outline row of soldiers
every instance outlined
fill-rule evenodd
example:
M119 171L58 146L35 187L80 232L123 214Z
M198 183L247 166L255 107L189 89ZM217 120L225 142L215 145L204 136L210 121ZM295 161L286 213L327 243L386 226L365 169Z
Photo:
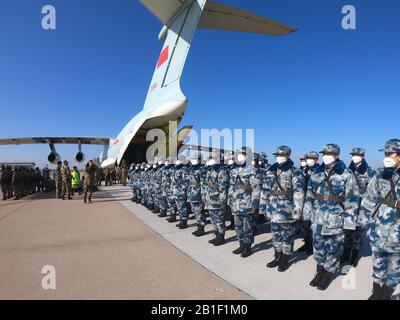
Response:
M125 162L124 163L124 159L121 164L121 166L115 166L111 168L107 168L103 169L100 167L97 168L96 179L98 187L99 186L101 186L103 181L105 182L105 186L109 186L117 184L121 184L124 186L128 185L127 184L127 170Z
M291 158L291 149L287 146L279 146L274 154L277 162L268 166L265 153L256 158L246 147L239 149L234 160L231 155L226 155L223 162L211 157L204 166L199 154L193 155L189 163L184 163L183 157L175 161L172 157L157 163L132 166L129 173L133 195L132 201L143 204L161 217L166 217L169 211L169 222L175 222L180 217L178 228L186 229L190 211L196 215L197 229L192 235L199 236L205 235L206 211L209 216L215 232L215 238L208 241L217 247L225 243L225 220L233 218L239 246L232 252L245 258L250 256L259 215L263 215L269 220L272 233L272 240L275 256L266 266L284 273L288 268L298 230L306 243L299 250L315 255L316 273L309 285L320 290L326 290L341 262L357 265L362 245L363 234L366 230L372 251L373 280L372 300L389 300L400 281L400 139L388 140L383 150L385 154L384 167L375 171L369 167L365 158L365 149L355 148L351 151L352 161L348 168L340 158L340 147L335 144L326 144L321 152L312 151L303 156L301 168L296 168ZM319 153L323 154L323 162L319 164Z
M9 166L2 165L0 175L0 184L2 195L2 200L4 201L8 199L15 198L13 199L18 200L26 196L37 192L44 191L48 191L49 170L45 169L43 171L43 175L39 168L30 168L22 166L18 166L13 169Z

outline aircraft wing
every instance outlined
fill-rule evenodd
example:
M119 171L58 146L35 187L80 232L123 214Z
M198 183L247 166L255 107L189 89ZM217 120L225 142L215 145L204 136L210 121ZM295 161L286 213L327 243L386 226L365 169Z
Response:
M186 1L182 0L140 0L141 3L150 11L165 25L170 21Z
M110 139L108 138L83 137L38 137L36 138L22 138L4 139L0 139L0 145L11 145L32 144L71 144L94 145L109 145Z
M284 35L295 31L297 30L286 25L258 15L239 9L234 8L227 5L208 1L203 12L199 25L200 28L209 29L231 30L234 31L254 33L277 36Z

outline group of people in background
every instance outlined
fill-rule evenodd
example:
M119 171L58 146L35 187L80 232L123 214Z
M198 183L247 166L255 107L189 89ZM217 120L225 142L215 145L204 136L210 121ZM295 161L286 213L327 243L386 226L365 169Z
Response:
M279 146L274 154L276 162L269 166L265 153L255 154L244 146L234 154L211 156L204 165L200 153L192 153L190 160L183 157L162 159L152 162L131 165L129 173L134 202L142 204L161 218L168 217L167 221L171 223L178 221L177 228L188 229L187 221L191 212L196 216L197 228L192 235L199 237L206 234L204 228L209 216L216 236L209 242L216 247L225 244L225 230L233 226L237 232L238 248L232 252L245 258L252 254L252 245L260 223L264 223L266 218L271 228L274 259L266 264L266 268L277 268L280 273L289 269L295 241L299 236L304 239L304 244L299 250L309 255L313 254L316 265L315 277L308 284L320 290L326 290L342 262L357 267L363 245L363 236L366 231L372 251L373 279L371 300L386 300L391 298L400 280L400 139L388 140L383 150L384 154L384 168L374 170L367 164L364 148L354 148L351 153L352 161L348 167L340 158L340 146L328 143L320 152L310 151L300 159L301 167L297 168L291 158L291 149L287 146ZM226 221L231 221L231 226L226 226ZM320 164L320 153L323 160Z
M84 203L91 203L93 194L96 190L98 186L101 186L104 180L106 186L110 186L113 184L122 183L125 187L127 183L127 172L125 162L123 161L120 166L116 166L112 168L107 168L103 170L100 166L95 165L94 161L90 160L86 165L82 176L77 167L75 165L71 171L68 161L66 160L63 162L59 161L54 172L54 179L56 187L56 195L58 199L66 200L71 200L76 191L81 196L83 193L83 199Z
M50 174L50 170L45 167L42 171L38 168L32 168L21 166L17 166L13 169L9 166L2 165L0 173L0 184L2 196L2 200L5 201L9 199L13 199L18 200L29 195L39 192L44 192L51 191Z

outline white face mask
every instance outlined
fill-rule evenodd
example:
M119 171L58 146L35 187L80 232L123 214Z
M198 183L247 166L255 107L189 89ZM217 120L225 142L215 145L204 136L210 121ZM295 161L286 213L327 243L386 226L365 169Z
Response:
M175 163L176 165L180 165L182 162L179 160L178 159Z
M396 162L393 158L389 157L386 157L383 162L384 162L385 169L386 168L395 168L396 166Z
M238 154L237 159L239 164L240 162L241 164L245 162L246 160L246 156L242 154Z
M306 161L307 165L311 167L315 165L316 163L316 161L312 159L307 159Z
M198 159L192 159L191 162L192 165L198 165L199 162Z
M307 165L307 161L301 161L301 165L302 167L306 167Z
M160 161L159 160L158 165L162 165L162 161Z
M155 164L154 163L153 168L157 168L157 165Z
M335 158L334 156L330 155L325 155L324 154L323 159L324 164L329 166L330 165L334 163L336 159Z
M208 163L209 166L215 165L216 164L216 160L214 159L210 159Z
M228 164L231 165L235 164L234 163L234 160L228 160Z
M362 162L363 158L360 156L354 156L353 155L352 160L355 164L358 164Z
M277 156L276 159L276 161L278 164L282 164L286 162L287 161L286 157L281 156Z

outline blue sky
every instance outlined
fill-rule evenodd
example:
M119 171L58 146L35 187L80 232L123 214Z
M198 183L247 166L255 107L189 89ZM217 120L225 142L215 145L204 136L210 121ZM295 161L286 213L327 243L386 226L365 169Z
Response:
M348 162L350 149L355 146L365 146L370 163L376 166L381 164L382 155L377 151L387 139L399 137L399 101L400 47L398 29L400 2L396 0L325 0L218 0L290 24L300 30L283 38L219 31L199 30L194 39L182 80L182 87L190 102L182 125L191 123L197 128L255 128L256 149L271 154L278 145L286 144L292 147L295 158L309 150L320 150L325 143L336 142L342 147L344 160ZM115 137L129 119L141 109L162 44L156 39L162 25L136 0L2 0L0 6L0 107L1 113L0 138L40 136L98 136ZM43 166L49 152L48 146L15 146L0 148L0 161L35 161ZM53 4L57 10L57 30L47 32L41 28L41 7L46 4ZM357 30L346 31L341 28L341 8L348 3L357 8ZM72 159L78 148L74 146L61 146L57 148L63 158ZM96 157L102 150L98 147L89 147L85 149L87 157Z

